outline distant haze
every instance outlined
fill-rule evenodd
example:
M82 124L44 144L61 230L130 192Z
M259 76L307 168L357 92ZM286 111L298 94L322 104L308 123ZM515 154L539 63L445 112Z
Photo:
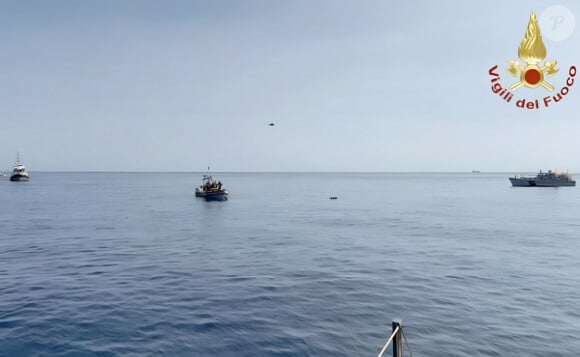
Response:
M357 1L325 0L171 1L128 0L80 1L4 1L0 3L0 169L10 169L18 151L30 171L204 171L208 166L217 171L531 171L553 169L580 171L580 83L573 86L563 101L543 110L518 109L492 93L488 69L497 64L504 85L515 81L506 71L508 60L518 60L517 51L532 10L539 14L550 4L543 1ZM559 88L565 82L569 66L580 65L578 28L568 39L553 42L544 37L548 59L558 60L559 73L548 80ZM517 93L534 99L551 94L545 89L520 88ZM559 1L578 17L580 2Z

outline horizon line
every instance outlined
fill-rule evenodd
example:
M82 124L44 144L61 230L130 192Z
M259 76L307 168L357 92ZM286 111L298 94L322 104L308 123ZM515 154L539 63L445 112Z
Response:
M343 171L339 170L335 171L256 171L172 171L150 170L134 170L124 171L102 170L36 170L28 172L49 173L172 173L195 174L215 174L236 173L245 174L274 173L287 174L294 173L299 174L314 173L327 174L336 173L355 174L359 173L370 174L418 174L422 173L439 174L453 174L451 173L463 174L467 173L474 174L501 174L518 172L517 173L523 172L527 173L531 172L535 172L538 170L521 170L503 171L471 170L467 171L457 170L427 171L429 170L405 171ZM11 171L4 171L7 173Z

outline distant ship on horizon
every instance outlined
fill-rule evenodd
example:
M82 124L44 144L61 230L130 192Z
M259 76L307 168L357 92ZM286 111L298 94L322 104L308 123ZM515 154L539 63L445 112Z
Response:
M12 174L10 177L10 181L16 182L21 181L29 181L29 175L26 169L26 168L20 161L19 153L17 153L17 159L15 164L14 165L13 169Z
M554 172L550 169L547 173L540 171L535 177L527 176L519 176L510 177L509 179L513 187L548 187L571 186L576 186L576 181L572 179L571 175L567 173L560 173Z

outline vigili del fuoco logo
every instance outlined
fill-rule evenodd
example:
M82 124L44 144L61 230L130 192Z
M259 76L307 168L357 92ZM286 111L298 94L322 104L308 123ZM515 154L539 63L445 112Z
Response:
M556 91L554 86L548 80L559 72L557 65L557 61L553 60L545 61L547 54L542 38L536 15L532 11L524 37L519 46L518 51L518 56L522 62L510 60L508 64L507 72L518 80L509 86L509 89L500 83L500 77L498 69L498 65L493 66L488 71L492 85L491 90L507 103L511 103L514 98L514 92L523 86L532 89L540 88L552 93L540 99L520 98L515 100L515 107L529 109L540 109L561 102L569 92L574 82L574 78L576 74L576 67L572 65L568 70L568 76L564 84Z

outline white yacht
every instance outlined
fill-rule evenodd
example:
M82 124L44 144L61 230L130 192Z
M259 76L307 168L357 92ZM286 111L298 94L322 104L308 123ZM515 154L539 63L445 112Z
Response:
M20 162L20 158L18 153L17 155L17 159L15 164L14 165L12 173L10 177L10 181L29 181L30 178L25 166Z

